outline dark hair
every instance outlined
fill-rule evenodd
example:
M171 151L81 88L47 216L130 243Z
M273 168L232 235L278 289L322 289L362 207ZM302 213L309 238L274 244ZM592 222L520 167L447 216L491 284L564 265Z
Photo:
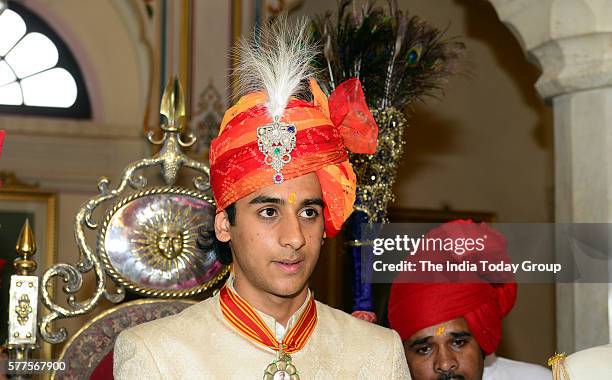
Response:
M232 255L231 248L229 243L218 240L214 232L202 226L198 231L199 235L196 241L197 248L208 252L212 248L217 256L218 260L224 265L228 265L232 263ZM236 219L236 211L235 202L228 206L224 210L227 214L230 225L235 225Z

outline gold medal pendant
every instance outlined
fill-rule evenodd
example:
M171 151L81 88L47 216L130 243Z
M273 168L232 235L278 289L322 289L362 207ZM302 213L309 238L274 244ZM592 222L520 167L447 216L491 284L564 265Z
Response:
M265 370L263 380L300 380L299 376L295 367L292 363L292 359L289 355L284 353L282 346L282 344L278 352L278 359L269 364Z

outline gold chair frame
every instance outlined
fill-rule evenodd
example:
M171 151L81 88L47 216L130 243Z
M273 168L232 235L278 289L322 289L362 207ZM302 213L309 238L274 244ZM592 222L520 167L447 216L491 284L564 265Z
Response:
M162 120L161 127L164 136L156 140L153 131L148 133L147 139L151 144L162 146L154 156L131 163L124 169L118 187L111 188L109 179L103 176L98 183L98 194L82 205L75 218L74 233L80 256L77 264L57 263L49 267L40 279L33 273L37 264L32 258L36 250L35 241L29 225L24 226L18 245L18 258L14 263L18 274L11 277L11 284L29 284L25 287L11 286L10 296L14 303L24 296L28 296L29 305L34 312L29 315L27 325L20 324L15 313L10 313L8 353L12 360L30 360L33 351L39 348L38 333L47 344L58 344L67 341L68 333L64 327L55 330L54 322L87 314L94 310L104 298L116 304L124 300L126 289L141 296L175 299L199 295L215 286L229 273L229 266L220 265L210 250L206 262L216 264L210 267L204 267L206 275L192 278L203 281L184 289L156 289L138 285L132 282L112 265L100 240L110 218L123 206L140 197L155 196L167 194L178 197L188 207L193 207L194 202L204 202L214 210L215 204L210 191L209 168L205 163L191 159L181 149L191 147L196 141L196 137L190 132L185 131L185 105L180 82L175 78L168 83L162 99L160 112ZM67 343L59 357L64 357L71 343L94 323L125 307L156 302L168 302L163 300L138 300L114 307L97 316L80 329ZM77 300L76 295L83 286L83 275L91 272L95 275L95 289L85 300ZM159 186L147 186L148 181L144 169L159 168L165 185ZM184 167L196 173L191 180L192 188L175 185L179 171ZM85 233L86 228L97 232L98 244L90 245ZM48 311L37 316L39 287L42 301ZM94 220L93 213L97 210L104 210L103 226ZM59 278L64 284L60 291L53 286ZM68 306L61 305L57 300L62 293ZM162 214L166 208L158 208ZM190 239L197 235L191 232ZM114 286L109 288L109 279ZM192 303L196 301L179 300Z

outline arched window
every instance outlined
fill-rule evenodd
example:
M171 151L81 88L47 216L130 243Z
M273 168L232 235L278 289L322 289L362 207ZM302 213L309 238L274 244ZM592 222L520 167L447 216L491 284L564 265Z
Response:
M22 114L79 118L91 118L90 102L80 69L68 47L43 19L16 2L9 2L8 8L0 14L0 113Z

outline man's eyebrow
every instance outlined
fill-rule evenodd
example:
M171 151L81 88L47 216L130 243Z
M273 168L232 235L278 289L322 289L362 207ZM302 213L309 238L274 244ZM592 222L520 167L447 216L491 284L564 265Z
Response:
M465 331L459 331L457 332L450 332L449 334L454 337L453 338L457 339L458 338L470 337L473 335L469 332Z
M303 206L306 206L317 205L323 208L324 206L324 201L320 198L308 198L310 199L305 199L302 203Z
M458 331L456 332L449 332L448 334L452 336L455 339L468 337L472 337L471 333L467 331ZM410 345L410 347L412 347L424 344L428 342L432 337L433 336L429 336L413 341Z
M284 199L273 197L261 195L252 199L248 204L260 204L269 203L283 206L286 202ZM324 201L320 198L309 198L302 201L301 205L306 206L317 205L324 208Z
M248 203L251 204L255 204L270 203L280 205L284 205L285 201L279 198L271 197L262 195L254 198Z
M419 339L417 339L410 344L411 349L413 347L427 343L432 337L433 336L429 336Z

